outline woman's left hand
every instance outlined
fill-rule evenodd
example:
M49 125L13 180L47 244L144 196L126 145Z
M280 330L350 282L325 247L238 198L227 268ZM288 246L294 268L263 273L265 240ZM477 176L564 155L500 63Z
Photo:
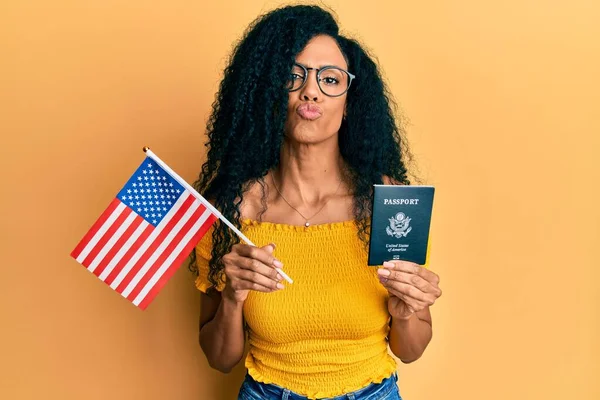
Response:
M408 319L415 313L425 309L433 304L441 296L442 292L439 286L439 276L431 271L414 263L410 262L395 260L383 263L383 268L378 269L379 280L389 292L390 296L388 303L388 309L392 318L403 319Z

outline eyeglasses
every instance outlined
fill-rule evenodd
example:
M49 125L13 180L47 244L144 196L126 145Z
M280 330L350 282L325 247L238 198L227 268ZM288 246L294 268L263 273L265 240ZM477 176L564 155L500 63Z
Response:
M318 86L322 93L330 97L340 97L348 91L355 76L347 71L338 67L332 66L327 66L319 69L315 68L309 68L299 64L294 64L285 88L287 88L291 93L300 89L305 85L310 70L315 70Z

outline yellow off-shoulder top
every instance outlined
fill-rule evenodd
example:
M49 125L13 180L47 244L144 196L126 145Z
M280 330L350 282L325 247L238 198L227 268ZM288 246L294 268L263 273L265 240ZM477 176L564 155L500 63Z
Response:
M249 349L245 363L249 373L256 381L275 384L310 398L327 398L358 390L372 383L378 383L393 374L397 367L395 360L388 352L389 315L387 309L388 293L378 280L376 267L367 265L367 253L363 243L358 237L356 224L352 221L325 224L306 227L244 220L241 231L256 245L260 247L272 242L276 244L275 255L284 265L283 269L294 281L293 285L283 281L285 289L272 293L250 292L243 308L244 317L249 329L248 335ZM207 279L209 260L211 256L212 227L196 247L199 275L196 281L197 288L204 292L211 286Z

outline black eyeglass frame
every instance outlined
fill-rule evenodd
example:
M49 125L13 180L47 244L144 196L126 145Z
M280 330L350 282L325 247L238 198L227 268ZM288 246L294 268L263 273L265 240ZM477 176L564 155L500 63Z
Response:
M317 68L307 67L301 64L296 63L293 65L303 69L305 73L304 78L302 84L298 88L294 89L288 89L289 92L294 92L302 89L308 80L309 70L316 70L316 78L319 89L323 94L329 97L339 97L347 93L350 88L352 81L357 77L350 72L336 66L326 66L322 68ZM331 95L326 93L321 87L321 81L320 76L323 71L329 70L330 69L336 69L345 72L349 77L347 88L340 94L336 95Z

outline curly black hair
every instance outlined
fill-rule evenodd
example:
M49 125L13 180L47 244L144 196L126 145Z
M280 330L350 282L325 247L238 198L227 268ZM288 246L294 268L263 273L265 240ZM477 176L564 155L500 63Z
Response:
M346 116L339 130L340 151L347 169L344 173L351 184L354 198L353 210L360 240L367 244L373 184L381 184L384 175L401 184L410 184L406 165L410 155L404 137L404 131L396 117L396 107L373 58L357 41L340 35L338 25L332 13L318 6L298 5L279 8L259 17L252 22L233 51L226 68L207 123L208 147L207 159L194 186L204 197L212 201L217 209L237 227L241 228L240 207L245 193L252 183L260 183L263 189L263 212L267 209L264 178L268 172L279 164L280 152L284 137L284 126L287 113L288 92L285 86L297 54L301 52L310 39L318 35L327 35L335 39L347 61L349 70L357 76L347 95ZM221 282L223 266L222 258L239 240L226 225L217 222L213 234L213 245L208 279L215 286ZM190 269L197 274L196 257L192 251Z

